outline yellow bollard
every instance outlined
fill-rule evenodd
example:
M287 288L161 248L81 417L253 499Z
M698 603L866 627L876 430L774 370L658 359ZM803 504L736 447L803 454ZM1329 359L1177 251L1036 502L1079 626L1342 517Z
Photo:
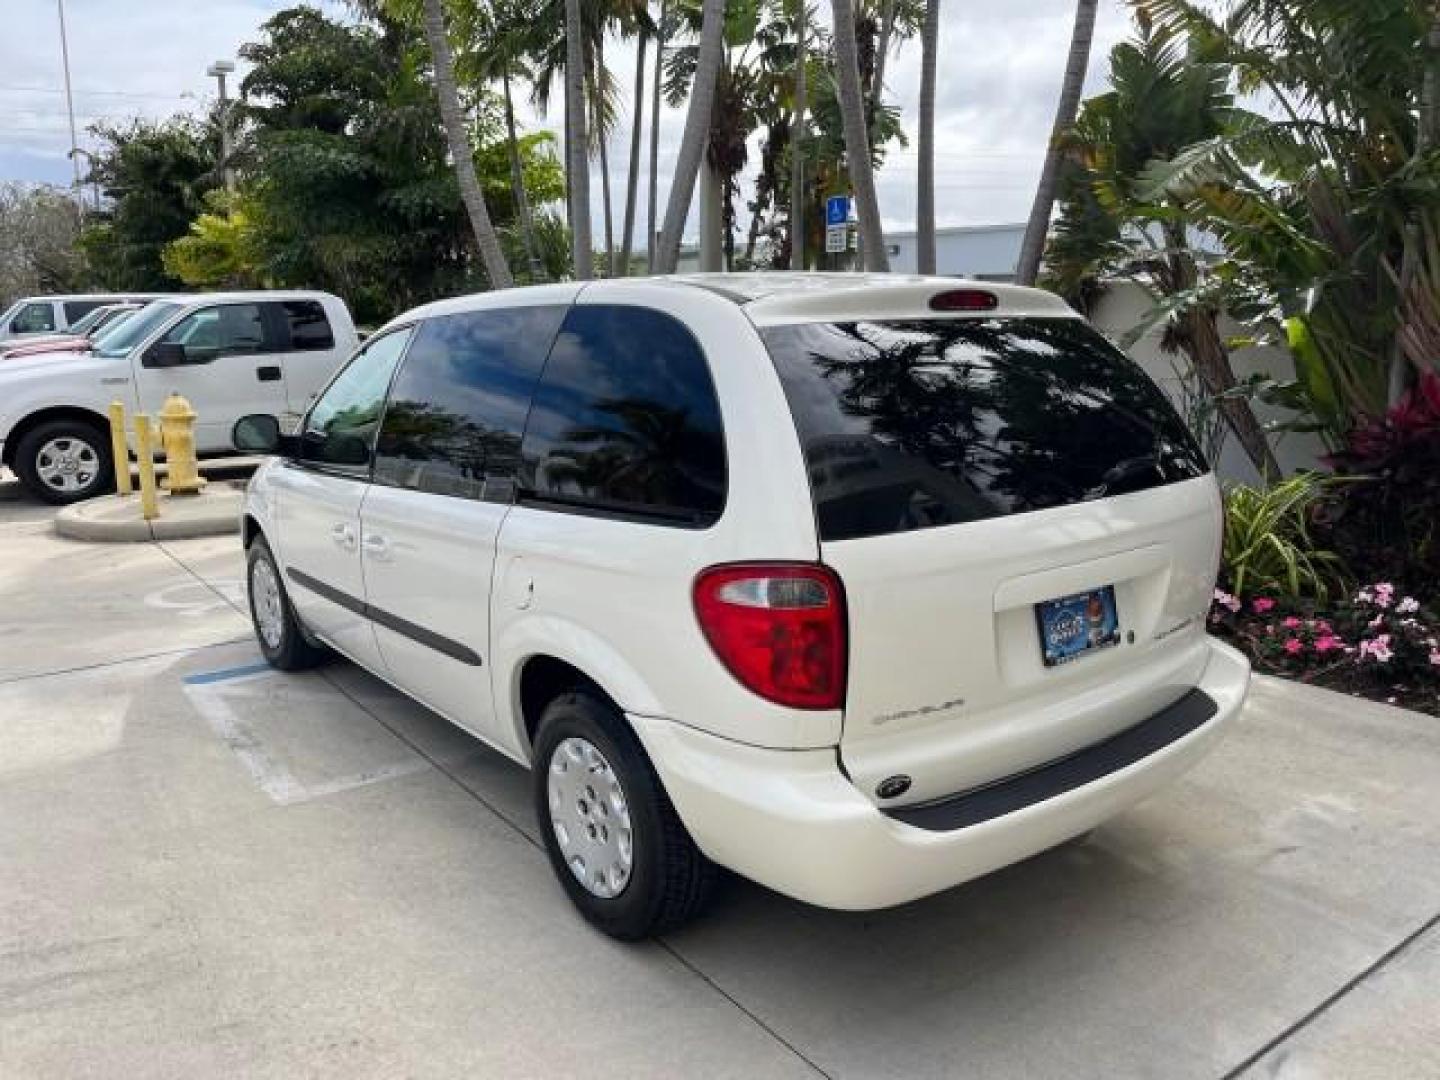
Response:
M115 474L117 493L121 496L129 496L133 491L126 434L126 421L125 408L122 402L116 400L109 406L109 415L113 463Z
M158 418L162 441L167 463L167 478L164 485L172 496L189 496L199 494L206 482L198 473L198 464L195 447L194 427L196 414L187 399L173 392L165 401Z
M159 515L154 467L152 434L150 416L141 412L134 417L136 433L136 448L138 461L142 516L146 521L156 519Z

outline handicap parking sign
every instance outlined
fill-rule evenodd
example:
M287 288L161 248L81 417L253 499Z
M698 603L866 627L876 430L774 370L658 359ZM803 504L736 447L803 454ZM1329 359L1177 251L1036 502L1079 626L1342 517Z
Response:
M850 199L849 195L835 195L827 198L826 207L826 226L836 226L845 224L849 221Z

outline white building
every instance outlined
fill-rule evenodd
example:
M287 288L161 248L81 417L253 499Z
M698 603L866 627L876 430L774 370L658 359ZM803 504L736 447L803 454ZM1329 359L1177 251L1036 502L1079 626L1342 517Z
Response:
M1014 279L1025 227L1024 223L977 226L936 228L936 269L938 274L961 276L990 281L1008 282ZM885 236L891 271L911 274L917 270L917 232L912 231L887 231Z

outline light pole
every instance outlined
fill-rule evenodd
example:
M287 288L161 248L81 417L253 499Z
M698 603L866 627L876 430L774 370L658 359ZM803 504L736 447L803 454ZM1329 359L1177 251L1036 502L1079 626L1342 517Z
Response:
M218 115L221 139L221 161L225 185L227 192L234 193L236 184L234 171L230 163L231 155L231 140L229 124L229 103L227 93L226 76L234 72L236 64L227 60L219 60L212 63L207 69L207 74L217 80L218 87L219 109Z
M76 130L68 52L68 39L65 19L64 0L57 0L65 93L71 147L74 148L78 142ZM73 185L78 213L83 219L84 209L79 160L72 152L68 155L71 159L73 170Z

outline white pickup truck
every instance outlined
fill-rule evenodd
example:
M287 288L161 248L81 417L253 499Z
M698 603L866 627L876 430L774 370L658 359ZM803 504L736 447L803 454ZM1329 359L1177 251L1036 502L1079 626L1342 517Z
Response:
M239 417L256 412L298 416L359 342L346 305L332 294L310 291L254 291L207 294L156 300L85 350L42 353L8 360L0 367L0 458L36 496L53 503L70 503L100 494L114 485L106 411L113 401L122 401L130 411L157 412L171 391L185 396L197 411L196 446L201 454L231 451L230 431Z

